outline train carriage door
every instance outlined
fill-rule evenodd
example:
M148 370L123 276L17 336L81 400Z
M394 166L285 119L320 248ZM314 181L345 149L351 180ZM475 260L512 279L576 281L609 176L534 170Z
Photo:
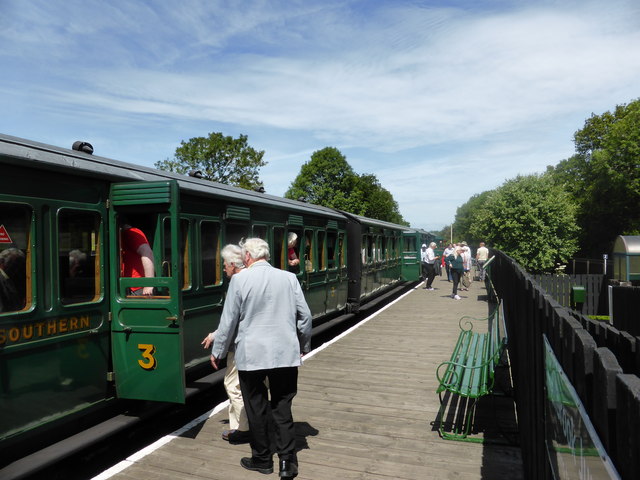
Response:
M113 366L118 397L123 398L185 403L185 385L183 343L183 317L181 303L181 263L178 184L174 181L113 184L111 188L109 216L111 299L111 327Z
M407 231L402 233L402 253L402 265L401 269L402 275L402 279L408 281L418 281L421 276L420 253L420 247L416 242L417 235L415 231Z

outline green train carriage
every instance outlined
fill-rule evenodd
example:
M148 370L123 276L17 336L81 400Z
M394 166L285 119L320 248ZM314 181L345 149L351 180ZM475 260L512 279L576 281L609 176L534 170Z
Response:
M427 246L437 238L434 235L421 229L407 228L402 233L403 246L402 259L402 276L403 280L412 281L416 279L421 279L421 245L426 244ZM435 254L438 255L437 249Z
M272 265L287 269L287 234L294 231L299 237L298 254L302 265L297 274L317 325L347 311L357 311L358 305L400 281L400 246L403 227L348 215L334 210L94 156L88 154L0 135L0 252L19 253L18 304L0 310L0 443L6 462L26 448L38 448L44 432L60 432L62 427L124 399L184 402L186 380L210 370L209 353L199 344L204 336L217 327L227 285L220 256L222 246L250 236L262 237L270 243ZM141 279L121 277L120 231L124 217L146 233L154 253L156 277ZM149 299L127 295L131 286L154 286L156 294Z

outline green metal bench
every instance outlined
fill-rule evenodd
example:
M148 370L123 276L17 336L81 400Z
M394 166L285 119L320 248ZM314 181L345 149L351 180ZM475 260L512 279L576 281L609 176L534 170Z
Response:
M491 315L483 319L478 319L466 316L461 318L459 322L460 332L450 360L439 365L436 371L439 386L436 392L440 397L441 406L438 415L440 422L439 432L443 439L483 442L481 439L467 439L470 432L475 403L480 397L491 394L494 388L496 367L500 362L507 343L507 337L502 306L498 304ZM443 398L443 391L473 400L468 406L464 422L460 428L454 421L450 432L445 431L444 415L447 403ZM474 322L488 322L486 333L478 333L473 330Z

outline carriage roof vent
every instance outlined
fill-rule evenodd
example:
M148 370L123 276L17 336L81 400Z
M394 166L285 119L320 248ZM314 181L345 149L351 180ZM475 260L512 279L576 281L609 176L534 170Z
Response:
M78 151L89 154L93 154L94 148L93 150L93 146L90 143L81 141L77 141L73 143L72 148L73 150Z

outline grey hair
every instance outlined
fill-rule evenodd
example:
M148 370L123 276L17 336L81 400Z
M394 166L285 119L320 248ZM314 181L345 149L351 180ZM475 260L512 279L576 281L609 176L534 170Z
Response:
M293 247L298 237L296 233L294 232L289 232L288 237L288 247Z
M429 246L430 248L434 248L438 246L437 245L435 242L431 242Z
M237 268L243 268L244 266L242 251L239 245L231 244L227 244L221 251L221 255L223 259L227 264L232 265Z
M241 240L240 245L242 249L243 259L246 252L250 254L251 258L255 260L259 260L263 259L268 261L270 258L269 247L268 243L264 240L260 238L250 238L242 242Z

